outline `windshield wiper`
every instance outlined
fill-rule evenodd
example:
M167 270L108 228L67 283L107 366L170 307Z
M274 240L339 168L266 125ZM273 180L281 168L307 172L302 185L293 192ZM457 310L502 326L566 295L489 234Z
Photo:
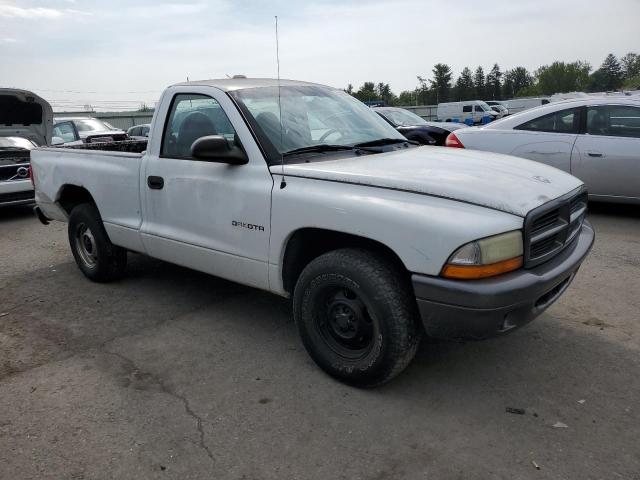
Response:
M354 145L355 148L364 147L382 146L402 143L407 143L417 145L418 143L407 139L391 138L382 138L374 140L360 143Z
M294 149L283 153L283 157L286 157L299 154L319 152L324 152L344 150L354 150L358 147L348 145L318 144Z

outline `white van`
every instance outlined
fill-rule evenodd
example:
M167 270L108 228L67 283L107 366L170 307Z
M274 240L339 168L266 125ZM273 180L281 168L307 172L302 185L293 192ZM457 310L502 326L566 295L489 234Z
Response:
M498 113L492 110L490 106L486 102L478 100L469 100L471 101L439 103L437 109L437 116L439 121L452 122L450 121L465 123L467 119L471 119L472 123L477 124L482 123L484 117L489 117L489 121L496 119L498 117Z
M550 99L546 97L529 97L525 98L517 98L501 102L505 105L509 112L509 114L514 114L525 110L543 105L550 103Z

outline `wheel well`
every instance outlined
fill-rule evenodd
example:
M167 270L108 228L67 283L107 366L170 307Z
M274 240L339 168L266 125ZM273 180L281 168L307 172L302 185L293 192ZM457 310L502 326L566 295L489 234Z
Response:
M64 185L61 190L57 203L69 214L70 214L73 208L78 205L84 203L90 203L95 204L95 202L89 191L82 187L74 185Z
M303 269L313 260L321 255L330 251L342 248L362 248L379 253L398 266L402 272L408 272L398 255L387 246L375 240L359 236L336 231L314 228L305 228L297 231L292 235L287 243L283 259L282 277L284 290L292 294L298 278Z

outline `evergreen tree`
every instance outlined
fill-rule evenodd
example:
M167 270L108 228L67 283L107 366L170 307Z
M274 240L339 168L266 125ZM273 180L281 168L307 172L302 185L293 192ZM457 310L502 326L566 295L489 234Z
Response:
M619 61L613 54L609 54L605 59L600 68L591 75L588 89L593 92L596 91L610 91L615 90L621 87L624 79L623 68Z
M432 70L433 76L433 80L429 80L431 87L435 94L437 103L447 102L449 100L451 93L451 84L452 74L451 69L448 65L441 63L437 63Z
M482 67L478 66L475 72L474 77L474 81L475 95L476 99L484 99L486 92L484 71Z
M605 59L603 63L600 68L604 72L607 79L607 90L613 90L618 88L622 85L623 77L623 73L621 64L618 60L613 54L609 54Z
M487 97L490 97L492 99L497 100L501 99L501 81L502 73L497 63L496 62L487 76L486 83L486 89Z

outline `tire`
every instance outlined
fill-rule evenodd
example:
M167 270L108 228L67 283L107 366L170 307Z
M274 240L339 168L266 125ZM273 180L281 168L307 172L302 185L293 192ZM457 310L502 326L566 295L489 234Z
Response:
M417 307L406 275L392 263L370 251L358 249L340 249L322 255L308 264L299 277L294 291L293 308L294 318L306 350L319 367L332 376L350 385L361 387L374 387L384 383L401 373L414 357L424 330L418 320Z
M85 276L95 282L108 282L116 280L122 277L126 269L127 255L126 250L111 243L106 232L98 210L94 204L85 203L74 207L69 217L68 230L68 237L72 253L78 266Z

